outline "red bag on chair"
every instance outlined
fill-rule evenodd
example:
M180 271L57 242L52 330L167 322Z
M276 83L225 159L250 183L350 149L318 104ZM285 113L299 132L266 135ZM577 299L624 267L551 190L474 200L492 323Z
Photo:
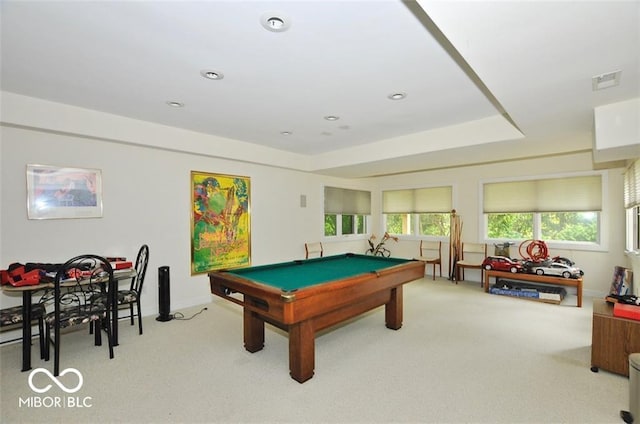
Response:
M7 270L0 270L0 285L5 285L10 283L10 281L9 274Z
M8 269L0 272L0 277L2 284L9 284L16 287L31 285L36 285L40 283L40 270L36 269L26 272L25 266L19 263L13 263L8 268Z
M13 286L17 287L31 285L36 285L40 283L40 271L36 269L16 276L9 282Z

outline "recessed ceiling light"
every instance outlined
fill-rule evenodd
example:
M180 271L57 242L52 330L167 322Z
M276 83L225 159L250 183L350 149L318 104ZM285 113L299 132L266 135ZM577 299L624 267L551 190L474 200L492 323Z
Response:
M184 103L183 103L176 101L168 101L165 103L171 107L176 108L180 108L184 107Z
M595 91L604 89L619 85L620 81L621 71L619 70L617 71L610 72L592 77L592 90Z
M406 98L407 94L403 92L396 92L398 93L393 93L389 95L388 96L389 99L394 100L401 100L405 98Z
M330 115L329 116L325 116L324 119L330 121L335 121L341 119L338 116Z
M290 28L291 24L291 20L285 15L280 12L276 12L270 11L263 14L260 20L263 27L268 30L274 32L282 32L286 31Z
M270 28L274 29L275 30L281 30L284 25L285 24L283 19L279 17L275 16L268 18L266 22Z
M220 72L213 70L202 70L200 73L203 77L212 80L220 80L224 78L224 75Z
M292 135L292 132L290 131L282 131L280 134L284 136L287 136Z

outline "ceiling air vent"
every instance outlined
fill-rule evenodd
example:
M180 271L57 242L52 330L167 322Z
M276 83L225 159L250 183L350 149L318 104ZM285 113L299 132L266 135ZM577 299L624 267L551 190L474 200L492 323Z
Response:
M592 79L592 87L593 91L601 90L619 85L620 79L621 71L617 71L611 72L595 76Z

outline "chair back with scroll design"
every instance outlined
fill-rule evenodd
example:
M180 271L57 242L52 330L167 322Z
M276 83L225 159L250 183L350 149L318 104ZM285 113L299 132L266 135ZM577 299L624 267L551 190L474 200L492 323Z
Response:
M308 259L314 257L323 257L323 247L321 242L314 242L310 243L305 243L305 254L306 254L305 258Z
M480 285L483 286L484 273L482 264L487 255L487 243L470 243L462 242L461 249L461 254L459 259L456 264L455 277L456 275L456 282L465 279L464 273L465 269L476 269L480 270Z
M136 275L132 278L131 285L129 290L122 290L118 291L118 306L129 304L130 319L131 325L134 325L134 316L137 315L139 330L139 334L143 334L141 307L141 296L149 258L149 248L146 244L141 246L138 252L135 265ZM135 315L134 312L134 304L135 306Z
M110 293L114 293L116 288L111 265L105 258L97 255L86 254L74 257L62 265L55 275L53 293L46 296L48 301L53 302L53 312L48 313L45 317L46 337L46 347L45 360L50 359L49 347L52 343L54 347L54 375L58 377L60 366L61 336L61 330L74 326L86 324L95 326L95 345L102 345L101 329L107 333L109 348L109 357L114 358L110 319L111 315L112 298ZM96 293L106 294L103 296L96 296ZM50 336L53 329L53 338Z
M436 264L439 268L439 276L442 277L442 268L441 249L442 241L431 241L421 240L420 245L420 250L419 255L416 259L424 262L427 264L431 264L433 268L432 273L433 280L435 280L435 274Z

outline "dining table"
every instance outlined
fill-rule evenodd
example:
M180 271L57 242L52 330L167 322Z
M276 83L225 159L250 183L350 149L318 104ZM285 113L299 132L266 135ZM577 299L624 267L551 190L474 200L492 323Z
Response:
M23 318L22 323L22 372L31 370L32 311L32 303L34 294L41 291L45 292L54 288L54 282L40 282L39 284L33 285L16 286L8 285L2 285L2 292L7 295L17 294L21 294L22 301L21 308ZM118 346L118 317L117 296L115 294L109 298L112 303L111 310L112 316L110 316L112 337L114 346ZM128 268L113 271L116 288L120 282L130 280L137 276L135 268ZM75 284L75 280L69 279L60 283L62 287Z

